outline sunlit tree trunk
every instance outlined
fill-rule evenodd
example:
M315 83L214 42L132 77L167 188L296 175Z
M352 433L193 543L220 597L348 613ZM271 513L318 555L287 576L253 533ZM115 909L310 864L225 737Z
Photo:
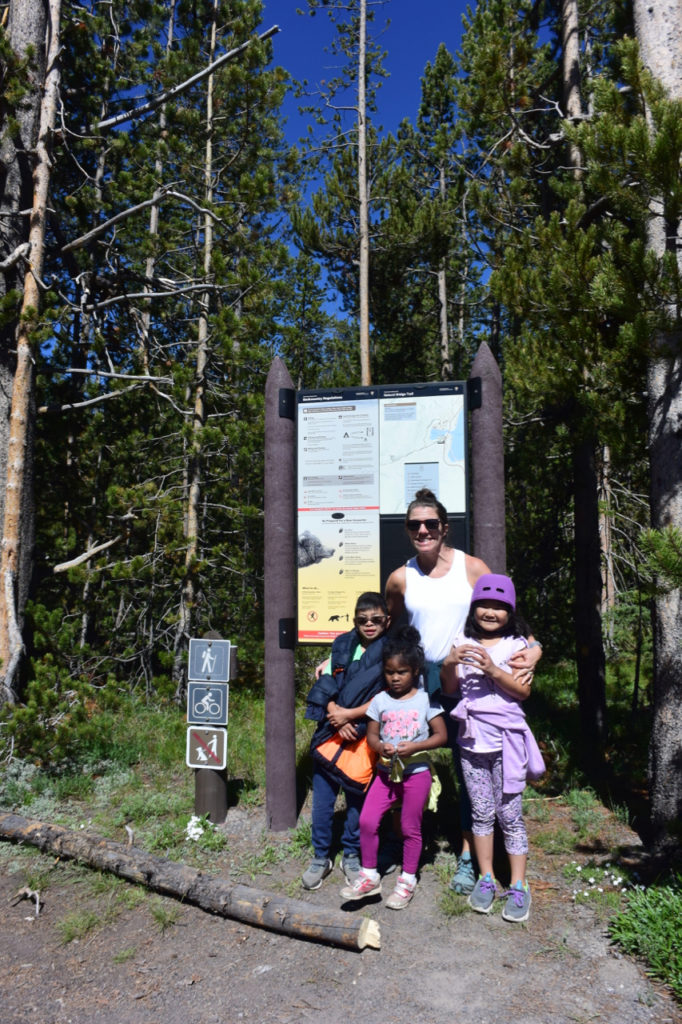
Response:
M50 151L57 108L59 87L59 40L60 0L50 0L45 26L36 9L41 4L27 4L12 5L12 17L26 18L24 44L46 54L45 69L36 143L33 149L33 191L21 310L16 337L16 362L12 384L12 394L6 452L6 477L2 541L0 555L0 660L5 700L15 700L17 672L23 649L21 625L25 595L20 578L30 550L33 518L30 497L30 483L32 476L32 455L30 447L34 398L33 350L41 303L45 235L51 164Z
M449 333L447 299L446 257L443 257L438 272L439 321L440 331L441 379L448 380L452 374L452 361L449 349ZM445 204L447 193L445 174L445 168L441 166L439 174L439 188L441 200Z
M651 812L654 844L661 847L679 842L682 825L682 603L682 590L677 588L656 598L654 620L654 706L649 757ZM648 373L649 442L651 473L651 512L653 528L682 524L682 344L679 308L668 308L669 322L677 327L657 331L653 338ZM636 32L643 62L672 100L682 101L682 1L672 0L635 0L634 8ZM669 195L662 195L651 204L648 226L648 244L660 259L667 253L674 255L682 273L682 220Z
M360 0L359 42L358 51L358 112L357 116L359 220L359 294L361 385L369 385L371 381L369 327L369 212L367 174L366 103L366 0Z
M205 423L205 376L208 359L209 337L208 313L211 293L208 289L202 296L198 327L191 447L187 478L188 483L185 522L186 537L185 572L176 640L175 675L177 700L182 697L183 677L180 670L183 647L182 641L191 635L193 610L196 599L196 586L194 569L198 553L199 526L202 489L202 434ZM207 84L206 115L206 143L204 161L204 200L208 212L213 200L213 106L214 76L210 74ZM213 249L213 219L207 211L204 216L203 270L205 282L209 280ZM209 62L214 60L216 37L217 0L215 0L211 28Z
M564 104L566 117L573 122L581 116L582 111L580 81L578 0L562 0L562 71ZM576 176L580 175L582 164L582 158L579 148L572 143L569 147L572 167Z

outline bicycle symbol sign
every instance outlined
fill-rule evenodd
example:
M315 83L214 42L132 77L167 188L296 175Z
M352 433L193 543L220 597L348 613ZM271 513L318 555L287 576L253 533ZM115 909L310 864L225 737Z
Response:
M188 686L188 696L187 719L188 723L193 724L227 725L228 715L228 700L229 688L227 683L197 682L189 681Z

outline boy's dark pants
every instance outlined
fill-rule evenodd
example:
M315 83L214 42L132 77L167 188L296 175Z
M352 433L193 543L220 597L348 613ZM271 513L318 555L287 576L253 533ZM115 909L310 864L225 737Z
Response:
M339 781L325 771L323 767L314 762L312 784L313 803L312 812L312 842L316 857L329 857L332 843L333 823L335 802L342 785ZM341 841L344 854L359 856L360 852L359 835L359 817L365 794L344 788L347 809Z

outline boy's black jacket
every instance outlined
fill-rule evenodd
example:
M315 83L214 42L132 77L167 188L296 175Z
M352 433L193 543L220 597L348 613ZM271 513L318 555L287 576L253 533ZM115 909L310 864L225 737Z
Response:
M360 640L358 632L354 629L337 637L332 644L331 664L335 666L334 674L323 673L313 685L307 697L306 718L319 722L310 742L313 750L337 731L326 718L326 706L332 699L342 707L349 708L357 707L365 703L384 688L382 656L384 637L380 637L369 644L359 660L351 661L352 654ZM354 723L360 739L366 733L366 722L359 720Z

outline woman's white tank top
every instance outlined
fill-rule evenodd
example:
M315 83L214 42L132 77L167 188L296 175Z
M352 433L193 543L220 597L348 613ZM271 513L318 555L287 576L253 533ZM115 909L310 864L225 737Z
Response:
M447 656L457 634L462 631L470 607L472 590L467 578L464 552L453 548L453 559L451 568L445 576L434 578L422 573L415 556L406 563L405 605L410 623L419 630L427 661L441 662Z

